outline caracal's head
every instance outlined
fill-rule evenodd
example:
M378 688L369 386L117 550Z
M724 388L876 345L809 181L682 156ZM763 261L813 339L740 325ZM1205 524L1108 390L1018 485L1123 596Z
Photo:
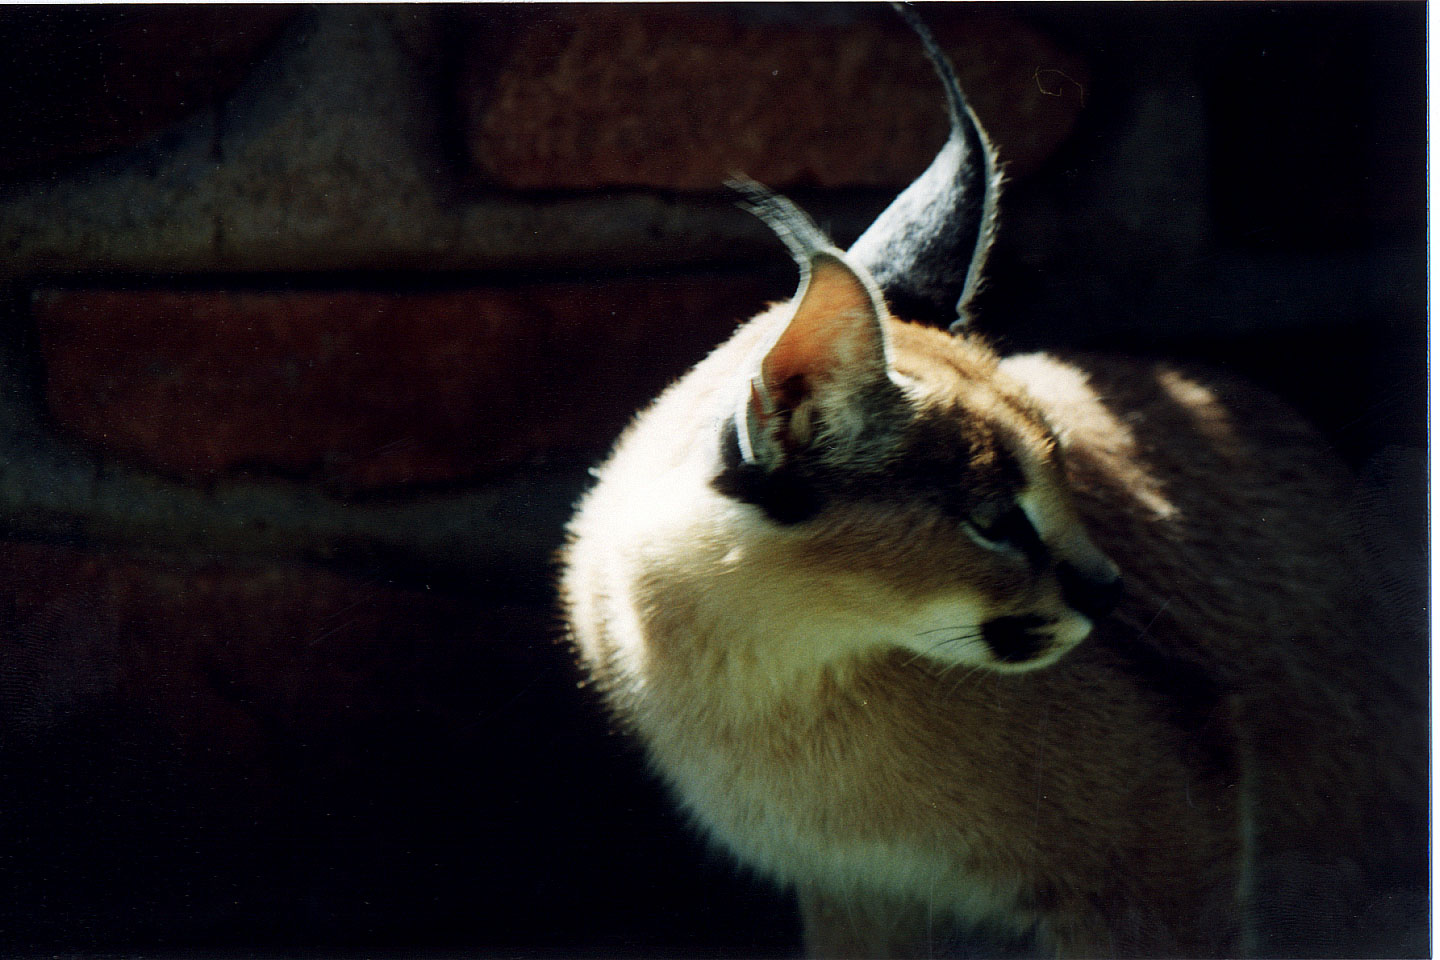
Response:
M715 490L740 505L732 534L758 569L770 568L792 616L814 626L812 642L900 646L947 664L971 664L1010 672L1050 664L1084 639L1114 604L1120 590L1116 567L1094 545L1071 505L1058 444L1033 402L1001 372L995 354L977 339L895 320L867 269L836 248L789 202L749 186L754 209L784 237L803 269L797 297L755 321L768 326L745 370L736 372L734 414L722 428ZM752 573L756 604L765 604L769 582Z

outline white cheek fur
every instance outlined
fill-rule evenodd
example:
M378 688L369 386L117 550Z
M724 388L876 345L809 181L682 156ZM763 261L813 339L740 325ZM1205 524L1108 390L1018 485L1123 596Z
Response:
M936 600L921 605L912 616L899 623L886 626L893 642L922 656L926 656L947 663L980 665L992 663L993 659L981 638L981 630L987 615L984 604L972 595L960 593Z

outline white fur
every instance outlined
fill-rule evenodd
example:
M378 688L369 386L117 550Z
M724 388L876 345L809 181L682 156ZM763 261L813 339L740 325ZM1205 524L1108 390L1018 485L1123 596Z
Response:
M948 666L1014 671L1049 664L1090 633L1091 622L1074 613L1052 627L1054 642L1046 656L1015 668L996 663L983 643L949 639L976 634L991 612L978 593L959 583L926 598L900 597L883 579L863 570L807 574L805 563L787 563L787 551L800 549L812 532L771 523L756 508L721 495L709 485L718 468L717 424L737 409L737 392L749 386L730 373L765 350L784 307L743 328L637 421L576 515L565 586L578 647L648 745L653 762L672 784L681 803L709 834L749 866L784 883L893 896L898 901L948 904L963 920L1018 924L1015 885L963 875L965 824L937 823L935 838L878 839L826 828L827 820L846 816L845 782L856 771L823 755L825 739L799 736L792 765L765 764L734 744L752 742L757 728L784 729L781 715L812 723L834 705L827 699L865 659L898 647ZM1026 507L1042 532L1060 524L1057 506L1036 501ZM941 784L923 784L913 803L943 806L943 796L927 801L922 791L945 789Z
M895 601L861 573L817 584L775 574L774 559L787 537L800 536L763 520L756 510L716 494L707 484L714 465L698 450L649 477L633 470L634 459L614 464L574 524L583 536L572 555L572 574L588 578L587 589L570 591L582 608L574 613L582 653L593 663L607 663L615 673L615 694L625 700L658 769L669 779L681 804L713 838L748 866L786 885L823 881L827 890L890 894L900 900L949 903L962 920L1016 924L1015 890L964 875L954 833L929 843L841 837L821 827L825 802L842 802L824 757L802 756L791 772L795 805L776 795L775 770L750 764L744 752L723 748L725 734L789 704L801 715L820 715L823 680L840 679L864 656L896 645L949 663L997 668L980 643L936 645L945 635L977 632L987 613L977 596L961 588L910 607ZM686 661L654 646L666 638L648 620L685 608L692 636L702 636L706 661ZM1055 658L1090 630L1089 622L1080 617L1058 628Z

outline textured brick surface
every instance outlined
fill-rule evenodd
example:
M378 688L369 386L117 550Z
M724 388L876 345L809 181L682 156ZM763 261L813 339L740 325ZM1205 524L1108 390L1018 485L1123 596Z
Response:
M771 297L789 292L752 279L721 276L682 277L406 294L362 292L44 291L34 301L52 415L66 430L105 450L177 475L241 474L311 477L352 489L439 482L510 469L553 457L592 457L605 449L633 412Z
M511 188L533 189L639 185L680 190L712 190L737 169L771 186L871 186L903 184L928 164L945 135L941 91L915 37L893 23L866 18L844 26L741 20L736 13L606 5L529 17L497 65L495 43L484 31L472 50L470 69L460 96L468 122L467 142L474 162L488 177ZM971 98L1014 176L1036 168L1067 133L1083 103L1085 67L1034 32L1011 20L948 15L931 17Z
M456 120L437 104L439 88L418 66L412 52L414 32L400 22L431 6L322 5L301 11L270 57L231 94L158 136L109 160L0 188L0 278L81 273L136 273L493 270L532 269L628 269L770 256L771 238L758 221L738 211L728 197L685 200L651 194L527 197L456 190L457 171L450 162ZM859 230L849 203L816 204L815 212Z

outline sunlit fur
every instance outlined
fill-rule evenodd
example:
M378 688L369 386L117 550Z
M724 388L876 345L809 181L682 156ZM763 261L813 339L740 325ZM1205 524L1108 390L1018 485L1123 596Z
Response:
M656 768L701 829L745 865L801 894L812 952L862 956L941 950L953 926L1064 955L1234 956L1242 952L1392 954L1415 947L1392 933L1416 901L1387 899L1388 866L1423 858L1424 661L1393 667L1405 641L1369 580L1349 479L1309 430L1274 402L1230 381L1125 359L1036 355L1000 361L985 344L884 318L893 382L908 412L885 467L899 477L917 460L933 497L912 479L831 504L803 523L781 524L715 489L725 424L743 402L747 366L787 316L783 304L750 322L638 417L603 467L571 526L562 591L576 650L618 719L644 742ZM1127 586L1121 606L1095 624L1066 606L1053 577L975 542L951 503L994 494L1016 496L1052 555L1094 572L1119 566ZM985 619L1027 613L1044 619L1053 647L1020 666L998 663L977 639ZM967 451L948 479L931 468L952 450ZM1006 457L1022 467L1020 480L1005 480L998 466Z

